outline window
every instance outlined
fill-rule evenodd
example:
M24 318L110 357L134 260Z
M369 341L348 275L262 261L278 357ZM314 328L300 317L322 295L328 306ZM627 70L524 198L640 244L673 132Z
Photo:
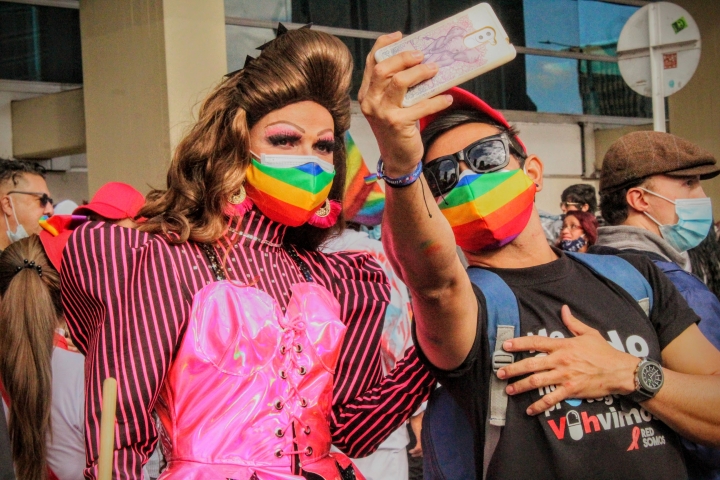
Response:
M618 37L626 21L639 8L594 0L487 0L494 9L520 54L514 61L462 85L482 98L495 108L556 113L603 115L634 117L651 117L651 100L638 95L625 85L614 60ZM386 0L267 0L279 4L271 10L283 12L285 18L271 18L261 15L265 20L288 20L297 24L313 23L317 25L353 30L338 35L347 45L354 57L353 96L357 94L366 57L375 40L360 37L362 33L401 31L411 33L473 6L478 0L407 0L403 2L390 2ZM272 38L271 30L242 27L228 27L228 38L232 28L241 29L232 34L233 38L240 36L240 30L257 37ZM256 51L231 54L228 41L231 70L241 67L246 53L256 55ZM252 5L254 0L225 0L237 12L240 5ZM544 55L536 49L549 51L550 55Z
M82 83L82 68L79 21L79 11L74 9L46 7L5 2L0 2L0 79L38 81L66 83Z
M441 2L428 0L409 0L405 2L389 2L385 0L292 0L292 21L296 23L314 22L319 25L382 32L402 31L406 33L414 32L464 10L476 4L477 0L445 0ZM461 85L482 97L495 108L518 110L536 110L535 106L526 93L525 65L516 61ZM522 0L489 0L512 40L522 45L524 40L522 9ZM361 82L365 59L375 41L340 36L352 52L355 63L352 94L355 99Z
M627 86L620 75L617 63L610 61L580 60L528 55L526 59L528 94L540 111L550 112L633 117L652 117L651 100L637 94ZM591 0L524 0L524 14L526 47L540 48L564 52L614 57L620 32L628 19L639 8Z

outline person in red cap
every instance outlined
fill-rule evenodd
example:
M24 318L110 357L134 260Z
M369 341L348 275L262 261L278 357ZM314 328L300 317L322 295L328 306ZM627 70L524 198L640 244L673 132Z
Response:
M116 224L122 227L133 228L137 226L135 219L145 202L145 198L141 193L131 186L127 184L119 182L109 182L102 186L96 193L88 204L78 207L73 213L73 215L83 215L88 216L91 221L103 221Z
M422 52L403 52L380 63L374 62L374 51L401 38L399 33L380 37L368 57L358 99L378 141L381 158L377 174L387 182L382 240L391 263L410 290L415 314L414 332L418 354L462 410L471 428L469 443L453 452L474 452L475 478L634 478L674 479L687 477L677 433L707 445L720 445L720 352L707 341L696 325L698 319L669 280L645 257L625 253L614 256L563 253L547 244L534 202L535 193L543 188L543 163L527 153L516 132L500 114L474 95L457 88L404 109L400 105L408 88L437 74L437 66L422 63ZM466 273L455 251L456 242L471 265ZM466 422L458 422L457 438Z

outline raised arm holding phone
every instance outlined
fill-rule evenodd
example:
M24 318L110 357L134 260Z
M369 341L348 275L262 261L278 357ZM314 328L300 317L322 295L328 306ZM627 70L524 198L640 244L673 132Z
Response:
M359 101L378 141L382 162L379 173L387 182L383 240L390 260L413 295L416 341L423 359L464 410L474 430L478 478L482 478L483 452L490 375L486 299L481 288L472 285L456 254L455 245L461 246L471 267L481 267L498 275L516 295L520 316L520 336L504 342L503 349L515 353L515 362L496 371L499 378L509 379L507 420L487 473L487 478L684 478L686 474L676 433L701 443L720 446L720 353L703 337L696 325L697 318L667 279L648 260L628 253L618 256L641 274L652 289L652 308L646 314L626 291L577 260L547 245L533 200L535 192L542 189L543 164L537 156L528 155L517 134L501 115L469 92L457 89L402 109L401 104L407 88L435 75L438 66L421 63L424 55L406 51L376 64L373 52L401 38L399 33L380 37L367 60ZM425 175L418 175L422 161Z

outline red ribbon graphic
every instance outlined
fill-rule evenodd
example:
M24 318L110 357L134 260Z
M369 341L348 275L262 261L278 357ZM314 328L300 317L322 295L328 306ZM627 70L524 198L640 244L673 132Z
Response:
M635 426L632 431L632 442L628 449L626 450L629 451L639 449L638 441L640 437L641 432L639 427Z

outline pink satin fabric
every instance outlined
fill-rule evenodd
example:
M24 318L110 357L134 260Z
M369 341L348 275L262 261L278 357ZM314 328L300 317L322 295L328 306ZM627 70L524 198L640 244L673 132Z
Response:
M304 471L313 472L328 480L341 480L336 461L345 469L351 462L343 455L329 452L331 441L329 422L332 398L333 376L346 328L339 317L340 305L326 288L313 283L296 284L291 289L287 312L283 312L271 296L255 287L241 287L226 280L208 284L195 295L189 325L176 358L168 373L157 407L161 425L161 441L169 466L159 478L184 480L226 478L241 480L301 479L291 473L291 462L297 457ZM357 478L363 478L355 468Z

